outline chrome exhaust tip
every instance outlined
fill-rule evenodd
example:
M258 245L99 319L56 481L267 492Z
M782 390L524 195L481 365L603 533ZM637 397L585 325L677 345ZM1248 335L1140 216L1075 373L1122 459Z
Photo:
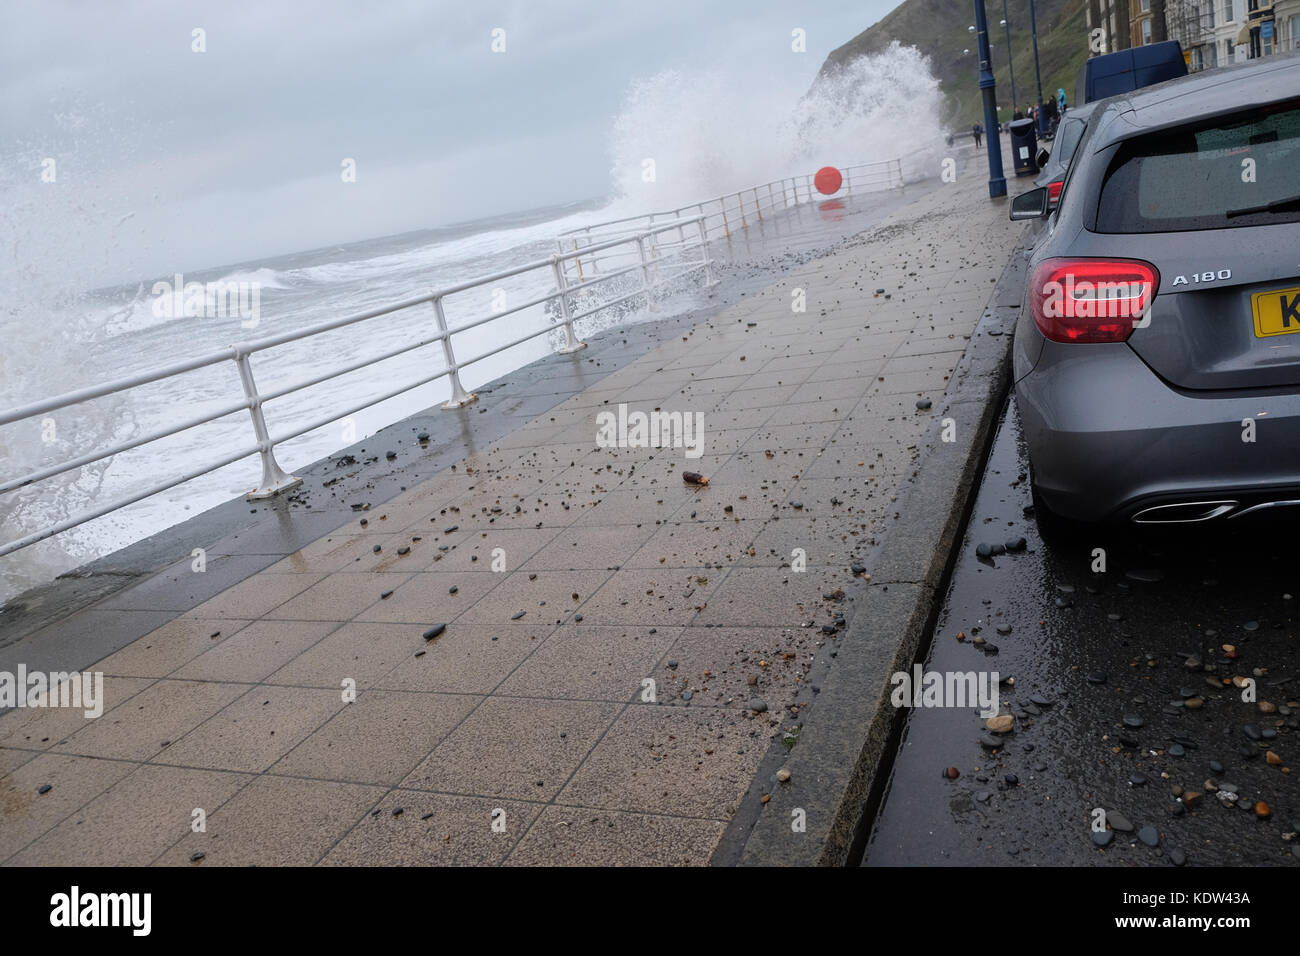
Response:
M1130 519L1133 523L1146 525L1157 524L1177 524L1198 523L1217 519L1231 512L1238 507L1239 502L1235 500L1183 502L1153 506L1137 512Z

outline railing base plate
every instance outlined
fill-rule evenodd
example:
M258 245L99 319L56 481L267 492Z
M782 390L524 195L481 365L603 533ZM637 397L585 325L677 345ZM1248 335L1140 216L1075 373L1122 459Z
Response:
M246 494L246 500L252 501L269 499L303 484L303 479L299 477L289 477L271 487L254 489Z
M439 407L444 410L452 410L459 409L478 401L479 397L477 393L470 393L460 399L452 399L442 403Z
M572 346L565 346L561 347L557 350L559 354L572 354L588 347L588 342L579 342Z

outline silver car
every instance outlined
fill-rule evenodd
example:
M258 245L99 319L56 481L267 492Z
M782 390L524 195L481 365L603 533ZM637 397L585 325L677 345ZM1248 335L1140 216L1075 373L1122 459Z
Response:
M1056 208L1068 167L1090 119L1098 104L1094 101L1068 110L1061 119L1050 150L1043 149L1048 155L1043 158L1040 152L1040 172L1033 182L1037 185L1049 188L1050 208Z
M1029 263L1029 277L1014 344L1015 390L1039 508L1075 521L1117 521L1143 524L1230 521L1251 514L1300 514L1300 57L1270 57L1163 83L1100 102L1076 150L1054 213L1045 186L1013 199L1012 219L1046 218Z

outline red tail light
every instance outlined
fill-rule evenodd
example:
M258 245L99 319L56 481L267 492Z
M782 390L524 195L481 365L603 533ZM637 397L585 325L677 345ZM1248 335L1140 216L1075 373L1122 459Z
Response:
M1033 317L1039 330L1050 340L1065 343L1125 342L1133 329L1145 321L1159 285L1159 273L1151 263L1130 259L1100 259L1050 258L1036 266L1032 275L1029 297Z
M1047 187L1049 191L1049 208L1055 208L1058 204L1063 185L1063 179L1050 182Z

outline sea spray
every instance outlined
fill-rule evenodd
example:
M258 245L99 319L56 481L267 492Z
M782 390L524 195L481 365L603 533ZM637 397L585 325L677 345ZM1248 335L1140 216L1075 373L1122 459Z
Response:
M879 162L905 157L904 172L908 179L935 167L943 133L941 118L943 97L927 56L895 42L879 53L861 57L818 77L809 87L806 78L753 75L739 77L732 71L683 72L671 69L631 84L610 136L611 173L620 215L670 209L785 176L809 174L821 166Z

